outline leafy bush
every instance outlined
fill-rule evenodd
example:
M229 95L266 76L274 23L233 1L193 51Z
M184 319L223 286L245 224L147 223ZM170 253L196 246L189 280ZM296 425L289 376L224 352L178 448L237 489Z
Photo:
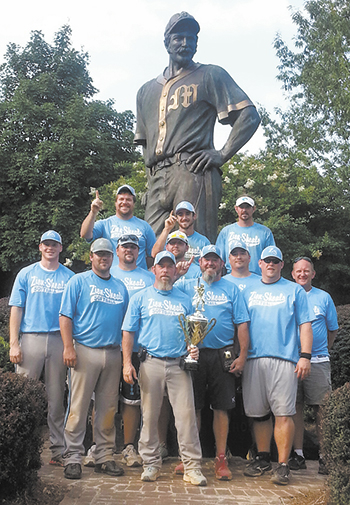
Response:
M10 308L8 304L10 298L6 297L4 298L0 298L0 336L4 338L4 340L8 342L9 340L9 324Z
M8 342L6 342L0 335L0 367L4 372L9 371L13 372L14 370L14 366L10 361L9 355L9 351L10 347Z
M42 429L46 404L46 398L44 387L39 381L28 379L23 375L0 371L0 441L0 484L2 503L6 503L6 500L20 495L26 490L32 488L38 478L37 471L41 465L40 456L43 444Z
M334 389L341 387L347 382L350 382L350 305L337 306L337 309L339 329L335 343L330 353L331 359L332 381L332 385Z
M346 383L341 387L331 393L328 397L325 405L322 410L322 449L329 472L330 503L336 505L348 505L350 493L350 383Z

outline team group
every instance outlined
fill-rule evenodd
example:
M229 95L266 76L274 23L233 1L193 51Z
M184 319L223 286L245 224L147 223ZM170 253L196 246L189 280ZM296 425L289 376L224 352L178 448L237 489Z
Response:
M232 480L232 474L226 459L230 412L235 406L235 377L242 376L244 410L250 420L256 449L243 473L254 478L269 472L275 484L288 485L291 470L307 468L303 452L303 403L314 406L319 436L319 409L331 388L329 352L338 330L335 306L329 294L312 286L315 270L310 257L298 257L293 264L293 282L282 278L283 256L268 228L253 221L255 202L248 195L238 198L235 208L239 220L221 230L215 245L195 230L196 212L191 202L180 202L167 219L157 240L148 222L134 216L135 190L126 184L117 190L115 215L105 219L95 220L103 204L97 192L81 228L81 236L91 243L90 253L91 269L75 275L58 261L62 245L61 236L53 229L43 234L39 246L41 260L22 269L17 275L10 298L10 357L18 372L39 380L43 370L48 399L48 424L50 432L51 464L63 466L66 479L81 479L83 463L95 466L95 472L118 476L125 472L114 460L115 442L115 413L120 399L124 428L124 444L122 462L128 466L143 466L141 481L156 481L167 452L166 441L170 404L174 415L181 461L174 471L193 485L205 486L207 481L201 470L201 448L199 438L202 411L208 393L212 410L216 453L215 474L218 480ZM192 314L198 300L198 283L204 286L204 314L209 320L215 318L216 324L198 347L187 347L178 316ZM93 444L85 460L84 440L88 410L92 397L94 401ZM228 371L223 365L223 352L234 343L238 351ZM183 370L183 357L188 353L200 362L197 372ZM279 464L272 470L270 446L273 435L277 446ZM69 389L68 408L63 407L68 368ZM318 471L326 472L321 453ZM141 423L138 448L134 442Z

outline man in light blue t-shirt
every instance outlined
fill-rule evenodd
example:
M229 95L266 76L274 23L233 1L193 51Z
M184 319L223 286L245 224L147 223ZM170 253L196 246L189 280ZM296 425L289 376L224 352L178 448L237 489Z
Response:
M63 466L62 455L64 448L64 441L63 437L65 412L64 399L67 368L64 364L62 359L63 347L59 325L59 309L64 289L69 280L75 274L59 263L59 255L62 250L62 241L60 236L55 230L49 230L42 235L39 247L41 254L41 260L22 269L16 277L9 303L11 307L10 320L10 361L16 364L16 372L25 374L28 378L39 379L43 370L48 402L48 424L50 431L50 447L52 456L49 464Z
M175 207L175 212L171 211L169 217L165 220L164 227L155 244L152 251L152 257L162 250L164 250L168 236L169 236L177 223L179 231L187 236L188 244L188 248L185 254L185 258L188 262L193 256L193 262L198 266L199 263L200 253L203 247L210 244L209 238L195 231L195 222L197 218L194 206L189 201L182 201Z
M92 393L95 393L94 438L96 445L94 452L95 472L117 477L125 472L116 464L113 458L115 439L114 415L117 410L121 369L121 326L127 308L129 297L125 285L119 280L109 274L113 258L113 247L110 241L102 237L92 243L90 251L91 270L78 274L72 278L65 288L60 309L60 327L64 346L63 357L64 362L70 369L70 395L67 422L65 428L64 476L68 479L80 479L82 474L81 466L85 452L83 443L86 429L86 421Z
M228 274L231 270L229 259L229 255L232 248L232 241L238 241L244 243L248 249L251 257L249 268L251 272L261 275L261 271L259 266L259 262L262 251L269 245L274 245L275 243L271 230L265 226L254 222L253 215L256 209L254 200L248 196L242 196L236 200L235 210L238 216L238 221L223 228L219 234L216 244L221 250Z
M235 284L239 288L241 292L245 290L250 288L255 282L261 279L261 276L249 271L249 266L251 258L248 247L244 243L237 241L233 241L231 244L231 252L230 250L229 260L231 268L231 273L224 276L223 278Z
M324 402L325 395L331 391L331 374L329 352L337 335L338 327L336 308L330 295L326 292L311 285L316 274L312 260L307 257L298 257L293 264L292 275L297 284L303 287L307 295L310 307L316 319L312 322L313 336L313 344L311 354L311 374L303 381L299 381L296 408L296 413L294 417L295 433L293 445L294 450L288 464L292 470L306 469L306 464L303 452L303 444L304 424L303 411L304 403L312 406L316 416L316 428L318 441L320 442L320 407ZM326 475L327 471L321 452L319 458L319 473Z
M290 473L288 462L294 434L294 423L295 405L297 389L297 378L304 379L309 375L312 343L312 334L311 323L313 319L305 292L299 285L281 278L281 271L284 264L281 250L275 246L269 246L263 250L259 263L262 273L262 279L243 292L250 318L250 346L242 380L244 408L247 416L252 418L254 434L258 452L254 459L249 463L244 471L244 476L257 477L272 470L270 451L271 438L273 431L278 451L278 464L271 479L274 484L285 485L289 483ZM275 415L275 424L273 429L271 414ZM299 355L299 333L301 345L301 352Z
M99 192L96 190L96 197L91 204L91 209L88 215L83 222L81 227L80 236L90 242L98 238L103 237L109 239L116 251L119 236L127 234L133 234L137 236L139 241L139 252L137 265L146 270L153 264L152 253L152 249L156 241L155 235L150 225L145 221L133 215L136 199L136 194L134 188L129 185L125 184L117 188L116 200L115 202L116 214L106 219L96 220L98 213L103 207L103 202L99 197ZM118 257L114 255L113 262L113 266L118 265Z
M176 259L170 251L162 251L156 255L152 270L155 275L155 284L135 294L131 299L123 325L123 373L125 382L132 384L138 378L141 390L142 426L139 443L139 451L143 460L144 470L141 476L142 481L154 481L158 478L162 462L159 437L157 427L165 390L173 409L178 437L179 450L184 466L184 481L199 486L205 486L207 482L201 471L201 450L195 413L191 373L180 368L181 357L186 353L186 346L179 318L181 314L185 316L191 312L191 300L173 285L176 273ZM139 343L143 349L138 377L132 362L132 352L135 332L139 332ZM194 360L198 358L198 348L195 347L189 351Z

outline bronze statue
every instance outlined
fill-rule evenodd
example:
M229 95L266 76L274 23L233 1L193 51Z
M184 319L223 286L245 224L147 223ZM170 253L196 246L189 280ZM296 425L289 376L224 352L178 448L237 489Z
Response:
M254 105L225 70L218 66L195 63L193 59L197 46L199 24L189 13L182 12L172 16L165 30L165 46L169 54L169 65L161 75L143 85L137 94L137 127L134 142L143 146L144 157L147 168L148 184L145 217L157 235L159 235L170 212L183 200L191 202L195 208L197 216L196 228L198 232L207 236L211 242L215 242L217 231L217 214L222 192L221 174L220 167L234 155L252 136L258 127L260 119ZM232 130L222 150L214 150L213 135L216 118L223 124L229 124Z

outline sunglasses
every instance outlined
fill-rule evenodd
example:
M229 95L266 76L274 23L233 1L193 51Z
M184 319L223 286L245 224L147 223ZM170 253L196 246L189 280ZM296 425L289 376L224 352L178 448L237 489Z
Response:
M271 263L276 264L280 263L282 261L277 258L264 258L263 261L267 264Z
M301 257L298 257L293 260L293 264L294 264L302 260L304 260L310 263L311 264L313 264L312 260L308 257L304 256L299 256Z

